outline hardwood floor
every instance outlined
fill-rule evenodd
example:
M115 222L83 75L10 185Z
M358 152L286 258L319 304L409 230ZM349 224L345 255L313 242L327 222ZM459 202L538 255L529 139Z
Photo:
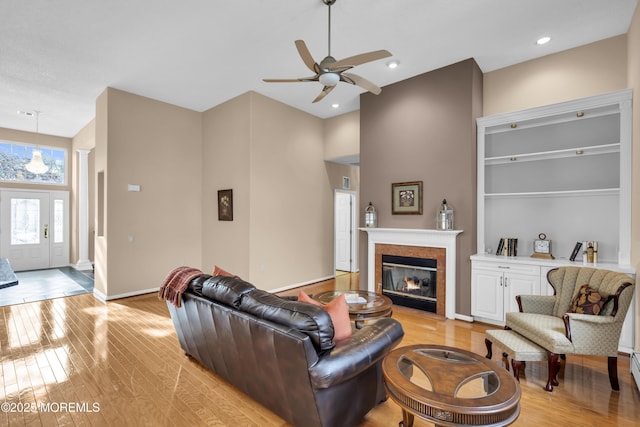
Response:
M191 359L185 357L178 343L166 305L152 294L102 303L89 294L10 306L0 308L0 342L2 379L0 385L0 425L19 426L92 425L99 426L196 426L205 425L228 426L286 426L281 419L242 394ZM561 383L551 394L542 389L547 380L545 363L528 363L520 384L522 388L521 413L514 426L561 426L576 425L599 426L633 426L640 421L640 395L629 372L629 357L619 356L620 392L610 391L605 358L572 356L563 364L559 378ZM401 345L433 343L463 348L485 355L484 332L493 326L442 319L413 309L396 306L392 315L404 325L405 336ZM400 408L389 400L371 411L362 423L363 427L397 426L401 418ZM344 275L336 279L304 287L309 294L325 290L358 288L357 275ZM415 427L432 425L416 418ZM499 363L500 349L494 350L494 362ZM282 294L297 294L296 290Z

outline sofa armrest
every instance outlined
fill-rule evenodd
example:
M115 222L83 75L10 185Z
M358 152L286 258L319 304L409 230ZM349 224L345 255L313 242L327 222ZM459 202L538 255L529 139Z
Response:
M335 348L320 356L318 362L308 370L315 388L320 389L327 388L343 382L360 374L387 355L401 340L404 334L401 324L397 320L390 318L383 318L365 325L360 329L356 329L350 338L339 341Z
M556 298L555 296L533 295L518 295L516 298L520 312L538 314L553 315L553 310Z

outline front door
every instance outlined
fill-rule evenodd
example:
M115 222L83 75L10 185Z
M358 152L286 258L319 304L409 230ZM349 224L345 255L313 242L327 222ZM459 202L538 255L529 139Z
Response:
M62 191L36 191L2 190L0 196L0 257L8 258L14 271L41 269L68 265L69 250L68 237L68 192Z

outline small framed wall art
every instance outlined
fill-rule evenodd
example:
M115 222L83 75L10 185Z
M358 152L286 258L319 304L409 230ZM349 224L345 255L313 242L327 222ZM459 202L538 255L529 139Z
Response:
M423 196L422 187L423 181L413 181L415 182L392 183L392 214L416 214L421 215L423 212L423 207L422 196Z
M228 189L224 190L218 190L218 221L233 221L233 196L232 189Z

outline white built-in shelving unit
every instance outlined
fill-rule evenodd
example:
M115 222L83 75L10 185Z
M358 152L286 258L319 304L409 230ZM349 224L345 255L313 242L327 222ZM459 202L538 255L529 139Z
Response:
M635 276L635 271L630 265L631 239L631 90L623 90L601 95L509 113L479 118L477 122L478 183L477 206L477 254L472 257L472 315L481 320L497 323L503 322L504 312L511 308L511 290L505 292L503 284L509 283L509 269L515 272L525 268L527 277L519 277L522 290L530 289L537 293L546 294L550 292L545 273L552 268L563 265L583 265L581 253L573 263L568 259L577 241L598 241L598 263L588 265L625 272ZM531 258L533 242L543 232L552 242L553 261ZM498 240L504 237L518 238L517 257L495 256ZM633 346L633 331L625 326L621 347ZM499 306L491 306L503 296L507 300ZM490 274L493 267L496 274Z

